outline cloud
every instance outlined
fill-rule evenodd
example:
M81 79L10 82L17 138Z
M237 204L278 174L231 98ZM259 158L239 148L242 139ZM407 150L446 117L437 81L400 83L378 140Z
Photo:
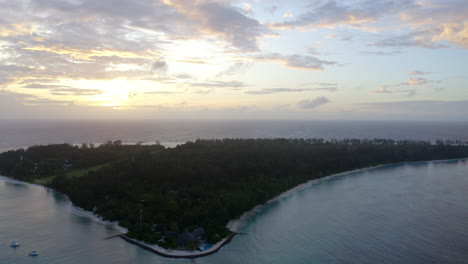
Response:
M287 12L281 17L286 18L292 18L294 16L291 10Z
M98 89L89 89L75 88L69 87L71 88L63 88L53 89L49 92L54 95L64 95L83 96L91 96L96 95L103 94L103 91Z
M250 86L242 82L236 81L211 81L209 82L201 82L189 83L189 85L193 87L212 88L231 88L238 89L240 88Z
M32 76L37 79L86 79L95 80L125 78L140 79L150 77L155 73L168 72L168 60L164 56L173 43L188 40L197 40L210 42L220 52L231 51L259 51L258 42L265 34L275 34L255 19L244 14L229 1L215 1L157 0L153 1L135 0L102 0L98 1L76 0L72 1L50 0L30 0L26 3L11 1L3 1L0 22L0 35L2 39L0 46L0 59L4 59L0 68L0 84L19 83ZM204 59L194 60L187 58L185 62L202 63ZM182 56L179 61L185 61Z
M411 47L416 46L431 49L436 49L449 47L448 43L468 49L468 2L459 0L431 1L401 0L397 1L389 0L385 1L363 0L349 1L320 0L309 2L304 13L287 20L270 24L273 29L292 29L297 28L315 30L319 28L342 28L346 27L364 31L379 32L385 31L402 32L391 37L387 37L372 44L373 46L390 47Z
M381 86L380 86L378 90L372 91L372 93L381 94L389 94L402 93L406 93L408 97L409 96L413 96L416 94L416 90L412 89L411 90L405 89L404 90L400 89L395 89L389 90L389 86L383 85Z
M255 55L248 58L257 62L275 62L283 64L284 67L296 69L306 70L310 70L323 71L325 65L335 65L339 63L332 61L327 61L319 59L313 56L293 54L294 55L284 55L277 53L263 53L265 54Z
M311 89L313 91L323 91L334 92L338 90L338 87L323 87L319 88L315 88Z
M42 84L33 83L26 85L21 88L36 89L48 89L48 90L60 88L68 88L68 86L61 85L43 84Z
M33 95L28 94L18 93L7 91L1 91L0 89L0 97L14 99L16 105L27 105L32 106L49 105L62 106L73 105L75 101L69 100L56 100L40 97Z
M180 94L184 92L181 91L153 91L149 92L145 92L142 94L151 95L167 95Z
M260 90L254 91L246 91L245 94L255 95L274 94L278 93L282 93L299 92L309 91L312 89L302 89L298 88L294 89L290 88L269 88Z
M412 71L410 71L409 74L412 75L424 75L431 74L431 72L427 72L416 70Z
M197 64L206 65L211 64L206 60L208 59L200 58L187 58L182 60L178 60L176 61L184 63Z
M303 100L301 101L297 104L299 108L306 109L312 109L328 103L331 101L327 98L322 96L319 96L314 99L308 100Z
M398 1L371 1L371 0L355 2L351 3L343 1L326 0L328 1L317 1L311 2L307 7L307 11L296 18L296 19L279 23L275 23L271 25L273 28L284 29L297 28L295 27L306 28L318 28L325 27L327 28L341 26L348 26L359 27L365 24L374 22L378 19L384 16L398 13L398 12L414 6L414 1L408 0Z
M225 70L222 71L215 76L220 77L226 75L233 75L238 73L242 73L244 72L253 65L251 62L244 62L240 61L242 62L237 62L230 66Z
M429 49L436 49L445 48L449 46L442 43L434 42L433 37L438 33L434 33L434 29L431 30L417 31L402 35L399 35L383 39L372 44L370 46L387 47L412 47L417 46Z
M408 80L409 81L405 83L401 83L400 85L404 85L417 86L426 84L428 83L437 82L439 81L434 81L428 80L424 78L412 78Z
M195 91L196 94L200 94L204 95L212 93L214 90L215 89L202 89Z
M166 72L168 70L168 66L166 62L167 61L162 60L158 60L154 62L153 62L151 66L151 71L154 72Z
M354 37L348 34L344 34L338 35L332 34L327 36L328 39L335 39L343 41L351 41L353 38Z
M273 15L279 8L278 6L274 5L270 6L265 8L265 12L266 12Z
M338 90L338 88L336 87L321 87L319 88L268 88L260 90L252 91L248 91L244 92L245 94L256 95L274 94L281 93L307 92L316 91L322 91L333 92Z
M359 53L365 55L387 56L394 55L396 54L400 54L404 52L400 51L392 51L388 52L384 51L363 51Z
M188 24L184 25L199 32L221 37L225 41L229 42L232 46L241 51L259 51L257 42L260 37L266 34L273 34L269 29L261 24L256 20L245 15L238 9L232 6L227 3L210 1L173 0L166 0L163 2L174 8L188 20Z
M403 82L391 85L381 85L378 90L373 91L373 93L407 93L410 95L415 95L415 90L393 90L393 87L408 86L422 86L428 84L441 83L441 81L439 80L430 80L423 78L412 78L407 81L408 82ZM392 90L388 89L392 88Z
M69 86L62 85L46 84L42 84L33 83L22 86L22 88L33 89L38 89L49 90L52 95L57 95L64 96L68 95L79 96L87 96L98 95L103 93L103 91L98 89L93 89L77 88Z
M302 86L311 85L317 85L323 87L336 86L339 84L335 83L324 83L320 82L318 83L306 83L302 84Z
M412 47L416 46L431 49L437 49L450 47L447 43L454 44L463 48L468 48L468 22L461 23L459 22L452 22L444 24L438 24L418 30L406 34L393 36L373 43L372 46L389 47ZM464 18L468 20L468 16Z

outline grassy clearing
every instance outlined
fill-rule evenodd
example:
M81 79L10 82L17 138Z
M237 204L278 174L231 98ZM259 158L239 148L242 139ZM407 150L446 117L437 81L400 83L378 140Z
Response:
M85 175L89 172L92 171L96 171L110 164L110 162L108 163L102 164L86 168L82 169L73 170L67 173L66 176L69 178L80 177Z
M85 176L88 172L92 171L96 171L110 164L111 162L107 163L106 163L86 168L80 169L76 169L71 171L66 174L67 178L71 178ZM45 177L38 179L37 179L32 182L34 183L46 186L47 185L53 180L55 176L47 176L49 177Z

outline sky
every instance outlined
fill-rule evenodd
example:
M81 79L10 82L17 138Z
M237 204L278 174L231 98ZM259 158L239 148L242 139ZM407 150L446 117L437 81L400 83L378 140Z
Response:
M468 121L468 0L346 0L342 1L328 0L101 0L0 0L0 119L257 119L354 120L423 120Z

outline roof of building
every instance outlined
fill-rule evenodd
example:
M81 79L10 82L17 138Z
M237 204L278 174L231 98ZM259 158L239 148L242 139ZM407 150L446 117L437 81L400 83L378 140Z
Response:
M197 241L197 239L193 236L191 232L190 232L186 229L178 236L177 241L179 246L185 247L189 245L191 243Z
M202 238L205 234L205 231L203 227L199 227L195 229L190 233L197 239L198 239Z

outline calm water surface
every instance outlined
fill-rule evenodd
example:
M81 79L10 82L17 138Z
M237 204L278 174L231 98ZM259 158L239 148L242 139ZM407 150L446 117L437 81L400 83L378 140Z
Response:
M247 220L242 231L247 234L237 236L232 242L215 255L194 260L178 260L162 258L140 249L117 238L107 240L103 239L118 232L110 227L78 213L64 196L39 186L15 182L4 178L0 178L0 263L84 263L88 264L107 263L233 263L283 263L405 263L409 264L448 263L468 263L468 160L392 165L324 180L303 190L265 206L255 215ZM30 250L39 250L40 256L34 258L26 256ZM15 239L23 245L14 250L8 246Z
M0 151L25 147L38 144L63 143L79 144L84 143L103 143L109 140L120 140L130 143L135 143L140 141L149 143L159 141L169 146L201 138L207 139L232 138L273 138L277 137L288 138L335 138L339 139L348 138L381 138L422 140L453 139L468 141L468 122L434 122L358 121L267 121L263 120L251 121L150 121L88 121L84 120L64 121L16 121L0 120Z

